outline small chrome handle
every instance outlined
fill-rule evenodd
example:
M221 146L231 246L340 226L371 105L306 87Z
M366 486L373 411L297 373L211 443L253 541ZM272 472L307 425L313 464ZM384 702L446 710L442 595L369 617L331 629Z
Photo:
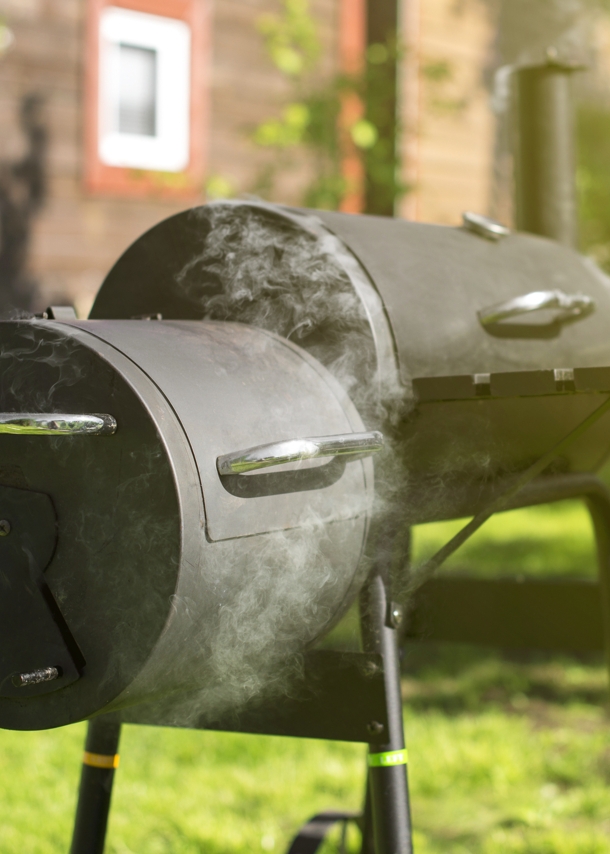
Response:
M541 310L556 310L557 314L551 321L544 324L545 326L566 323L585 318L595 310L596 304L592 298L581 294L567 294L559 290L548 290L531 292L481 310L477 314L480 322L484 327L493 325L521 315L528 315Z
M46 413L14 413L0 413L0 434L33 435L111 435L115 433L117 428L117 423L113 416L106 414L82 414Z
M489 217L468 211L462 213L463 227L472 232L490 240L497 241L504 237L510 235L510 229Z
M377 431L362 433L344 434L332 436L287 440L269 444L260 445L236 452L219 456L216 462L218 471L221 476L234 475L299 461L327 457L350 457L354 459L361 458L376 453L382 449L384 444L383 435Z

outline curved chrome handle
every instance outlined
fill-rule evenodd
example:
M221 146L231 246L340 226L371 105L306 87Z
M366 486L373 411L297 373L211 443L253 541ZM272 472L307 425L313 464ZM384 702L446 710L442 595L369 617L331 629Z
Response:
M557 310L558 314L553 320L542 325L549 326L558 323L565 323L585 318L595 310L596 304L592 298L581 294L567 294L559 290L550 290L546 291L535 291L489 307L476 312L480 322L484 326L501 323L513 317L521 315L527 315L540 310L551 309Z
M475 213L471 211L466 211L462 213L463 225L467 230L493 241L497 241L511 234L510 229L489 217Z
M0 434L33 435L111 435L115 433L117 428L117 423L113 416L106 414L80 414L76 415L59 413L0 413Z
M383 435L377 431L362 433L344 434L332 436L298 439L292 439L253 447L233 453L223 455L218 457L216 462L218 471L221 476L234 475L299 461L324 457L351 457L355 459L371 455L381 450L384 444Z

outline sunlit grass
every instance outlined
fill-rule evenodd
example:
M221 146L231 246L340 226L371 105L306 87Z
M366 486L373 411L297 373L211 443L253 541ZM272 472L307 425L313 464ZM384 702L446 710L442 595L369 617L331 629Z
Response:
M481 701L478 709L447 716L429 697L427 707L406 711L405 725L408 737L417 854L589 854L607 852L610 829L610 751L607 720L601 707L576 702L552 703L529 699L519 690L503 704ZM124 732L107 848L108 854L244 854L259 851L284 852L297 826L315 812L327 808L358 809L361 802L364 766L363 746L279 738L130 727ZM62 730L40 733L0 733L1 798L0 803L0 850L5 854L64 854L68 847L84 727L80 725Z
M581 577L594 577L596 572L594 535L591 520L583 502L571 500L531 508L500 513L493 517L447 561L443 568L445 572L466 571L470 574L481 576L524 574L532 576ZM422 525L413 528L413 558L416 565L431 555L453 536L468 520L454 520L447 522Z
M413 760L411 775L414 792L414 820L417 830L417 854L503 854L507 852L525 854L589 854L607 852L610 829L610 791L608 787L608 762L607 723L600 710L574 707L565 709L546 720L537 720L535 714L508 715L499 710L488 710L447 720L440 712L406 717Z
M108 854L176 854L283 851L302 822L315 812L330 806L358 810L361 802L365 749L362 745L130 726L124 728L121 745L121 763L116 779L107 848ZM37 733L0 732L0 851L4 854L64 854L68 851L85 726L78 725L64 729Z

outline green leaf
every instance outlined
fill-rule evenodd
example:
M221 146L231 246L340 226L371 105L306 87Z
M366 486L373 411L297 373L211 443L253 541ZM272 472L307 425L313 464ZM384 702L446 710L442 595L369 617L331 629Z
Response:
M295 129L304 129L308 124L310 120L310 112L306 105L302 103L295 102L288 105L284 111L284 117L286 124Z
M274 63L279 70L290 76L297 76L302 72L304 64L304 59L295 49L285 46L278 46L271 49L271 56Z
M235 195L235 189L231 181L227 178L219 174L211 174L208 178L205 184L205 192L208 199L230 198Z
M367 48L366 55L368 62L375 64L382 64L388 60L389 56L388 47L382 43L374 43Z
M353 125L350 131L351 138L356 146L362 149L369 149L374 146L378 139L378 130L369 120L361 119Z

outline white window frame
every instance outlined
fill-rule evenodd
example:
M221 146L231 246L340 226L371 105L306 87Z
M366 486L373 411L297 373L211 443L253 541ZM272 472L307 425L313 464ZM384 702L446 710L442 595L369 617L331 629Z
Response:
M111 166L171 172L180 172L188 167L190 156L190 73L191 34L188 25L183 21L115 7L106 7L101 14L99 31L100 41L98 120L98 154L102 163ZM120 44L126 44L156 51L156 133L155 137L136 134L120 133L118 129Z

